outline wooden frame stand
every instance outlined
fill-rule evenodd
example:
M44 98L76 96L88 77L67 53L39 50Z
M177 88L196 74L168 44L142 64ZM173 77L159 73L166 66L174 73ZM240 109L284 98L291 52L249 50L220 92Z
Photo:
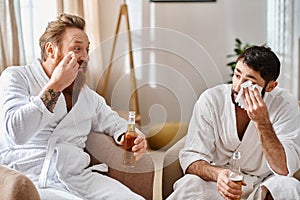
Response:
M121 5L118 19L117 26L115 31L115 35L113 43L112 51L110 57L108 68L106 72L105 77L103 88L102 92L101 90L101 94L105 99L105 96L110 76L113 60L115 50L118 37L118 35L121 23L122 16L125 16L126 21L126 25L128 37L129 56L130 66L130 95L131 93L130 100L130 105L129 109L136 112L136 121L137 125L140 125L140 114L138 98L136 79L135 75L134 66L132 47L131 35L130 28L128 12L128 7L127 9L126 1L123 1L125 2Z

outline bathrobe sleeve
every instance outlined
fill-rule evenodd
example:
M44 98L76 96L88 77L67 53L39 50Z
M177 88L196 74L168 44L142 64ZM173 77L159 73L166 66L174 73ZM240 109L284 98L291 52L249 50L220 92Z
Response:
M48 111L42 101L38 96L34 96L30 95L30 80L25 77L26 71L21 69L20 67L8 67L1 75L1 109L3 117L3 125L4 131L10 141L16 144L24 144L38 133L47 124L54 114Z
M273 125L273 128L278 138L283 146L286 156L287 165L289 172L288 176L292 176L299 168L300 164L300 157L299 159L300 153L300 119L299 108L297 100L293 97L286 91L285 94L275 99L269 110L271 116L271 120ZM270 166L268 167L272 170ZM277 174L274 171L272 172Z
M93 94L96 99L96 106L97 104L96 111L96 116L94 120L93 121L92 130L96 132L100 132L105 133L113 137L116 142L116 143L120 144L119 140L121 135L126 132L127 128L127 121L119 116L117 112L113 111L110 106L107 105L103 97L102 97L96 93L97 92L92 91Z
M184 148L180 152L179 157L181 165L184 173L189 165L198 160L204 160L210 163L213 159L213 153L215 150L215 142L214 127L212 119L212 115L211 111L212 105L208 98L207 91L205 91L200 97L196 103L194 107L193 113L191 119Z

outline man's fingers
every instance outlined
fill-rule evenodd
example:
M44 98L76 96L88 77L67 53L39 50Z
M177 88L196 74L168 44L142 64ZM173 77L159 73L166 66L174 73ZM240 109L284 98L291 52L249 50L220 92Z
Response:
M72 51L68 52L62 59L61 62L64 63L69 64L72 59L75 58L75 53Z
M138 144L144 141L146 139L142 136L139 136L135 139L134 144Z
M146 140L144 139L142 140L137 143L135 141L135 145L134 145L132 150L135 152L139 152L144 153L146 152L147 144Z
M247 186L247 184L244 180L243 178L242 183L242 185L245 186Z
M72 51L71 51L67 53L63 58L61 62L62 63L64 63L70 66L71 67L76 67L78 68L79 66L77 62L77 59L74 52Z
M70 65L70 66L75 68L78 69L79 67L79 63L78 65L77 58L76 57L71 55L71 59L69 60L68 65Z
M231 181L230 180L228 177L230 171L226 169L224 169L219 173L217 181L217 187L219 192L224 199L234 199L239 198L242 192L237 184Z

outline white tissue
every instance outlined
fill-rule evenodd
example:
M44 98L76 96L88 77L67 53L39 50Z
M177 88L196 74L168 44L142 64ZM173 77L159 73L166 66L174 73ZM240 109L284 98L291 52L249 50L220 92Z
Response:
M249 80L245 82L246 83L241 84L240 90L235 100L236 103L238 103L238 105L242 108L246 110L246 106L243 96L244 88L248 88L253 91L256 87L258 89L260 94L261 94L262 89L263 88L257 85L258 84L253 84L252 81Z

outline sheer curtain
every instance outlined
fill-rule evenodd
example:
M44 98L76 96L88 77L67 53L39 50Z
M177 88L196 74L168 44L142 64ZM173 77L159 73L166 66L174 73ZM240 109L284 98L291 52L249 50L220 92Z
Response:
M22 65L29 64L39 57L40 50L39 49L39 38L44 31L46 26L48 22L56 17L57 10L55 1L41 0L1 0L0 3L0 73L7 67L13 65Z
M5 0L0 2L0 58L0 71L2 72L7 66L14 65L18 65L25 62L22 55L21 57L20 51L23 45L23 39L21 35L22 30L18 22L17 17L20 13L18 12L20 11L19 6L20 6L19 1L11 1Z
M91 44L91 49L93 49L100 45L101 40L100 35L100 14L99 10L100 6L100 1L98 0L57 0L57 6L58 14L63 13L74 14L80 16L84 18L86 22L86 32L88 33Z
M78 15L82 17L84 17L83 8L83 0L57 0L57 7L58 13L68 13Z
M268 45L274 50L279 57L281 61L282 66L279 81L280 86L288 90L300 99L300 83L299 78L300 74L299 57L299 22L299 4L298 0L268 0L268 33L267 37L268 41Z

